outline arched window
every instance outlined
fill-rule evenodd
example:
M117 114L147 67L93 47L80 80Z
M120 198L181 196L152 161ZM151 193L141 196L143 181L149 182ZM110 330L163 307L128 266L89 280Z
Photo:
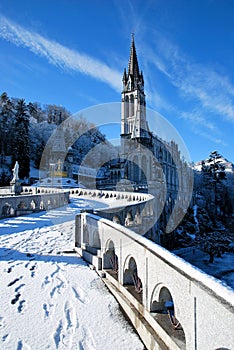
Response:
M145 155L142 156L141 167L142 172L141 177L141 179L145 182L147 182L148 175L147 166L147 160Z
M134 114L134 97L132 93L130 97L129 112L129 117L132 117Z
M125 106L124 104L125 108L125 117L128 118L129 116L129 97L127 96L125 96ZM129 132L127 129L127 134Z

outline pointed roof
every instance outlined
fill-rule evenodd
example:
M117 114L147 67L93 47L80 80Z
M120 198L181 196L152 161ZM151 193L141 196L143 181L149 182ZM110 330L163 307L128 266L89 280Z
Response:
M132 32L132 38L130 51L130 55L128 67L128 75L132 75L136 77L140 76L139 75L139 69L137 57L135 45L134 39L134 35Z

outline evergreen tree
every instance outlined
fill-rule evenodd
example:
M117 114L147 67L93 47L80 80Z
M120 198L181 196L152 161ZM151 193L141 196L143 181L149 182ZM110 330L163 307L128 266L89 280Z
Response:
M205 183L206 189L210 191L213 196L213 198L215 209L214 211L217 216L218 210L218 205L220 204L221 198L221 194L223 191L222 181L227 178L226 177L225 168L221 160L222 156L216 151L214 151L210 153L209 157L206 161L202 161L202 170L203 178ZM212 203L212 199L211 197L211 201Z
M10 153L10 146L9 139L11 139L12 126L13 118L12 120L13 114L13 107L11 102L9 98L5 92L0 96L0 145L0 149L1 163L5 162L4 161L4 157Z
M29 140L29 119L28 110L26 105L24 99L20 99L17 103L15 109L16 109L15 116L15 128L14 143L13 166L17 160L19 164L19 178L23 179L29 177L30 167L30 163Z
M30 116L36 119L37 121L37 123L43 122L46 118L45 113L42 109L39 103L36 102L32 103L30 102L28 105L28 109Z

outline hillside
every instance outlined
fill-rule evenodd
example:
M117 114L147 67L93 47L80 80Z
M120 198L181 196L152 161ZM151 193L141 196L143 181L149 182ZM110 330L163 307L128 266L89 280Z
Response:
M229 173L234 174L234 164L222 156L217 159L220 163L220 164L224 166L226 174L227 173ZM193 169L196 171L200 172L202 169L202 163L204 162L206 166L209 164L208 161L208 159L206 159L193 163Z

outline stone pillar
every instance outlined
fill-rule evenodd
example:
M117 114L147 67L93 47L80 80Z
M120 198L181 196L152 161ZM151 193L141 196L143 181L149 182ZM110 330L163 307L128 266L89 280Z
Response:
M21 183L17 180L15 181L10 183L12 189L12 193L16 195L20 195L22 190Z
M83 237L81 237L81 231L83 231L83 228L81 222L81 218L82 214L81 213L77 215L76 214L75 223L75 246L80 247L83 242L82 243Z

